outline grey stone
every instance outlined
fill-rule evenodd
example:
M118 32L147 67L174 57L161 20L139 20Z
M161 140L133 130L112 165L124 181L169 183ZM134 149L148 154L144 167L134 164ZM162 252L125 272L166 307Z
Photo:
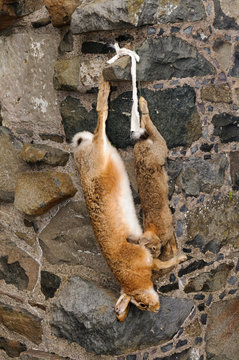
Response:
M86 130L93 133L96 126L97 120L97 114L95 109L93 109L89 112L81 105L81 101L79 99L68 96L61 104L60 108L62 119L63 124L66 136L66 141L71 142L73 136L78 132Z
M161 92L155 92L145 89L140 92L144 96L148 102L151 119L164 137L169 148L180 146L187 146L200 137L202 132L200 120L197 111L195 103L196 96L194 90L188 86L165 90ZM112 144L118 147L123 148L134 145L135 141L130 138L130 117L132 105L132 92L125 92L109 103L109 113L106 128L107 134ZM67 141L70 141L76 132L85 130L93 132L96 126L97 120L97 114L95 108L88 112L81 104L80 100L69 96L61 103L61 113ZM177 122L177 127L174 126Z
M57 148L54 148L50 146L43 144L31 144L25 143L19 155L20 158L25 161L29 163L36 163L40 162L53 166L65 166L69 158L69 153Z
M134 16L132 13L131 19L129 19L128 2L123 0L106 0L94 1L94 0L89 3L88 1L82 1L81 5L77 7L72 16L71 23L71 30L73 34L83 33L87 32L103 30L122 29L133 27L135 23Z
M73 36L71 32L72 31L67 31L62 38L58 48L59 53L62 54L66 52L70 52L73 51Z
M140 61L137 66L137 79L143 81L167 80L175 77L180 78L199 76L204 76L210 74L214 74L215 70L212 64L207 61L203 56L199 54L198 50L186 41L174 36L165 36L165 37L146 39L138 49L137 52L140 57ZM114 63L105 67L103 73L106 80L131 80L130 65L130 57L126 57L118 60Z
M228 166L226 156L223 154L213 155L212 159L207 160L203 160L199 158L193 157L183 163L183 168L179 176L178 183L179 186L186 195L191 196L198 196L202 192L210 193L214 188L219 188L223 185L224 181L225 171Z
M54 89L52 80L54 69L54 65L57 59L58 53L57 49L60 39L56 32L53 37L51 33L43 33L34 29L27 29L29 30L16 33L0 38L0 76L1 80L0 85L3 125L9 126L12 129L19 128L20 123L22 128L27 122L27 129L34 132L34 134L42 131L51 132L62 133L61 124L61 120L56 92Z
M188 0L184 1L180 0L166 1L161 4L156 0L133 1L115 0L98 1L94 0L89 3L88 1L83 1L73 14L71 24L72 33L76 34L93 31L120 29L125 29L136 26L159 24L171 22L197 21L205 18L205 10L201 0Z
M212 121L212 122L214 126L214 133L212 133L216 136L219 136L222 142L225 143L235 141L239 141L239 126L238 128L239 121L239 117L234 116L228 113L219 113L221 114L214 115Z
M114 308L117 297L108 289L101 288L97 286L92 282L85 282L80 277L75 277L70 279L60 291L54 303L53 314L51 325L55 334L59 337L64 337L70 342L74 341L84 347L87 351L99 354L108 354L115 355L125 352L129 352L137 348L137 350L162 343L171 339L178 330L191 311L193 306L193 301L185 299L179 299L168 297L161 297L161 311L157 314L141 311L132 305L126 320L120 323L115 319Z
M217 302L213 304L209 312L208 324L206 334L206 351L212 355L207 359L214 360L237 360L238 357L239 345L237 340L239 335L239 299L238 297L235 299Z
M230 264L221 264L215 269L213 269L209 272L205 272L193 278L189 279L184 289L185 293L198 292L204 291L206 292L217 291L225 287L230 270L234 267L232 263Z
M54 88L57 90L68 90L73 91L78 89L80 82L79 76L80 70L80 58L78 57L72 57L74 58L58 60L55 64L54 69L54 75L53 80Z
M57 214L39 235L40 242L42 247L45 258L52 264L60 264L64 263L72 265L82 265L95 271L103 274L107 274L112 280L113 276L101 253L99 246L95 238L91 224L86 206L84 201L76 201L69 203L59 210Z
M28 215L40 215L45 213L54 206L67 199L75 195L76 191L77 191L73 184L70 176L66 173L54 171L41 171L37 172L27 172L19 174L16 187L14 205L18 210Z
M217 246L221 248L222 246L232 244L235 248L239 248L239 239L238 235L239 231L239 225L237 209L239 201L237 197L234 195L232 199L226 198L222 198L218 200L213 200L209 203L202 204L201 206L188 213L185 219L187 227L187 238L189 242L192 241L194 246L205 250L205 245L216 239L217 239ZM195 241L196 238L203 239L203 242L196 244Z
M20 141L15 138L10 130L5 127L0 127L0 180L0 202L14 202L14 193L17 181L17 177L18 173L22 171L26 171L29 167L23 161L19 159L19 154L23 145Z
M151 118L157 128L165 139L169 148L180 146L187 146L197 139L201 136L201 125L195 104L195 92L191 87L186 86L173 89L168 89L164 91L155 92L145 89L141 89L141 94L147 100ZM110 106L108 120L106 125L108 137L116 147L120 147L124 148L135 143L130 137L130 116L132 104L132 95L130 91L122 94L110 103ZM122 109L124 110L122 114Z
M231 6L231 11L229 11L231 16L228 16L223 12L222 7L225 7L225 2L226 4L227 0L222 0L220 4L220 0L214 0L215 14L214 24L213 24L215 28L219 29L232 30L239 30L239 26L235 18L234 17L234 13L236 14L238 10L238 6L237 2L234 2L232 7L230 2L228 5ZM225 10L227 10L226 7Z

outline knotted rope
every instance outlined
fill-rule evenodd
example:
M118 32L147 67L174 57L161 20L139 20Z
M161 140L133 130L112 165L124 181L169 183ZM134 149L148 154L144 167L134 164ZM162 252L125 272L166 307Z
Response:
M139 138L142 133L143 135L144 131L145 130L140 127L140 118L138 108L138 99L136 81L136 62L139 62L140 58L135 52L126 48L120 48L117 42L116 44L115 42L114 46L116 53L117 54L106 63L111 64L113 63L122 56L123 56L127 55L131 57L131 69L132 85L133 99L133 103L131 113L131 129L130 127L131 133L133 138Z

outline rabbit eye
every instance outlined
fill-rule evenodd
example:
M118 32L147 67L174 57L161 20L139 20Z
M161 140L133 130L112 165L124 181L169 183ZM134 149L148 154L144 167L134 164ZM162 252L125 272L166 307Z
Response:
M152 246L152 250L155 251L156 251L156 247L154 246Z
M143 308L146 308L148 306L143 303L139 303L139 306Z

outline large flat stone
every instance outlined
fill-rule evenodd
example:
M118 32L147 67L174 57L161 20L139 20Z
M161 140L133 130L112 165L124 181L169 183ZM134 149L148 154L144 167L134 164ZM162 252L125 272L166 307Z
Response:
M161 297L161 309L158 314L141 311L132 305L125 322L121 323L116 320L114 312L114 308L117 296L108 289L101 288L90 282L86 282L78 277L73 277L60 291L58 297L54 304L53 317L51 323L54 333L59 337L64 337L70 342L74 341L84 347L87 351L99 354L107 354L116 355L128 351L137 350L159 344L172 338L192 310L193 304L191 300L168 297Z
M112 276L111 272L102 255L98 244L95 238L91 224L86 206L84 201L77 201L75 202L71 202L63 207L39 235L40 242L43 250L43 254L50 263L57 264L66 263L72 265L82 265L90 268L98 272L107 274Z
M228 84L219 84L215 85L209 85L203 88L202 89L201 94L202 100L219 103L221 102L224 103L231 103L232 101L231 92L230 88Z
M209 311L208 324L206 335L206 351L210 354L207 359L216 360L238 360L239 345L238 341L239 331L239 297L229 300L214 303Z
M23 31L0 38L0 88L3 124L4 125L16 130L22 128L26 125L27 129L36 133L41 133L43 128L45 132L62 133L61 126L61 120L57 98L57 94L53 86L53 81L54 65L57 59L58 53L57 49L60 41L60 35L55 33L53 37L52 33L42 33L35 30L28 29L27 33Z
M137 52L140 57L140 61L137 65L137 79L143 81L165 80L173 78L181 78L199 76L203 76L216 73L214 67L198 52L197 48L193 46L186 41L174 36L167 36L163 37L145 40L142 45L138 48ZM131 80L130 65L130 59L128 56L128 61L120 59L104 68L103 73L106 80Z
M16 187L14 205L20 211L28 215L39 215L44 213L54 206L67 199L75 195L76 190L69 175L66 173L46 171L44 172L28 172L19 174Z
M192 242L194 247L199 247L202 251L205 245L215 241L218 243L219 248L225 245L233 245L237 250L239 247L239 220L237 208L238 208L239 201L237 196L232 196L232 200L228 197L217 200L213 200L201 205L194 210L189 212L185 220L187 227L187 238L188 242ZM201 242L196 242L196 239L201 239Z
M226 283L231 269L233 268L233 264L220 264L217 268L212 270L209 272L204 272L197 276L193 278L189 279L184 289L186 293L196 292L200 292L202 291L207 292L211 292L220 290L224 288L225 288Z
M161 2L157 0L131 0L127 1L123 0L94 0L90 2L85 0L78 6L72 16L71 29L74 34L103 30L124 29L150 24L160 24L170 22L196 21L205 18L205 10L201 0L188 0L184 1L180 0L168 0Z
M24 143L24 145L19 155L20 158L25 161L29 163L40 163L38 162L44 163L48 165L55 166L65 166L69 158L69 153L57 148L54 148L50 146L43 144L34 144Z
M200 138L202 131L200 120L195 103L196 97L195 92L190 86L185 86L158 92L154 92L143 88L141 92L148 102L151 119L159 130L167 142L169 148L180 146L188 146L194 141ZM130 138L130 120L132 104L132 92L125 92L110 102L108 119L106 125L107 135L114 146L122 148L135 144L135 140ZM70 141L76 132L85 130L93 132L96 126L97 120L97 114L94 107L89 113L81 104L80 100L72 97L68 97L61 103L61 113L67 141Z
M228 165L227 159L225 154L216 154L210 160L206 160L196 157L192 157L187 160L183 162L183 167L178 179L178 184L180 188L186 195L191 196L198 196L201 192L210 193L214 189L219 188L223 185L225 176L225 171Z
M29 168L23 161L19 159L19 154L23 145L23 144L14 137L10 130L4 127L0 127L0 180L0 201L9 202L14 202L14 193L16 185L18 172L25 171Z
M22 335L28 339L32 342L39 345L42 341L42 336L43 332L41 324L41 320L37 316L33 315L25 309L17 308L1 303L0 304L0 323L5 326L9 330L17 333Z

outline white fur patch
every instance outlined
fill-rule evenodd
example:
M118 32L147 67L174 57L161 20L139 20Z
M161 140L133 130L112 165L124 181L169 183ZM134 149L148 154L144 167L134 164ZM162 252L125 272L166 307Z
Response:
M127 223L129 233L135 236L139 236L142 234L142 230L136 215L136 212L131 191L128 176L123 161L115 148L112 147L111 151L112 157L117 167L120 171L121 176L120 177L120 190L118 195L118 199L120 206L122 219L126 225Z
M76 148L78 147L78 143L79 139L85 140L92 141L94 135L91 133L87 131L83 131L83 132L76 133L73 138L72 141L72 145L75 149Z

